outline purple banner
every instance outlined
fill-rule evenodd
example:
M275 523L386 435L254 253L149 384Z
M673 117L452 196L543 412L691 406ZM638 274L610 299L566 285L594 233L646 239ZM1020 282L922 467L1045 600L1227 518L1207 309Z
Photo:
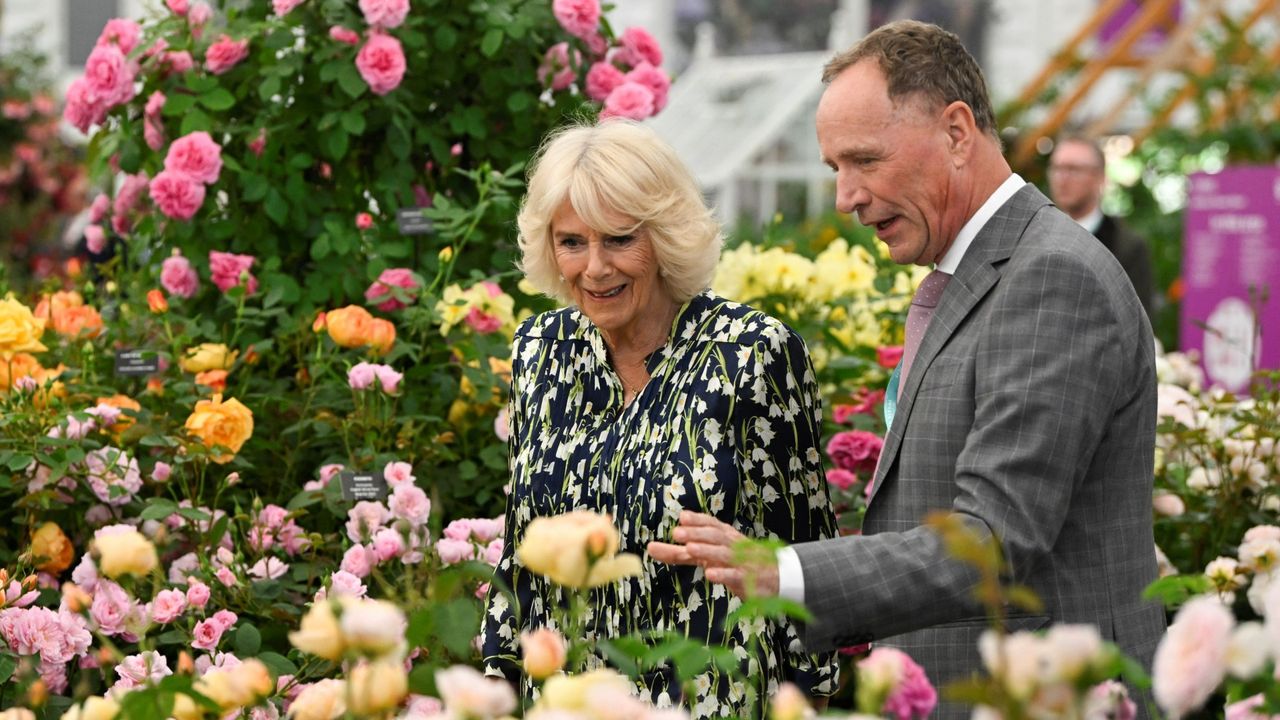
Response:
M1182 304L1181 341L1182 350L1198 350L1209 382L1235 393L1246 389L1253 368L1280 368L1280 168L1268 166L1227 168L1215 174L1195 173L1189 179L1184 238L1183 271L1185 293ZM1260 332L1262 322L1267 323L1266 332Z
M1152 55L1163 46L1168 36L1179 21L1182 13L1181 2L1173 2L1167 12L1167 16L1158 21L1150 30L1143 34L1131 48L1129 54L1138 57ZM1141 10L1143 0L1128 0L1103 22L1098 32L1099 43L1103 46L1108 46L1121 35Z

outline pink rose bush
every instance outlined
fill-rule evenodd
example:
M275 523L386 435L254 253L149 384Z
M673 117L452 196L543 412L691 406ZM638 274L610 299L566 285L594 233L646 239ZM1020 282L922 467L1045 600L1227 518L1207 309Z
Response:
M361 76L368 85L371 91L378 95L385 95L399 87L407 68L405 57L400 41L391 35L376 33L368 38L356 57L356 66Z
M249 40L234 40L227 35L223 35L207 50L204 66L211 74L218 75L226 73L242 61L248 54Z

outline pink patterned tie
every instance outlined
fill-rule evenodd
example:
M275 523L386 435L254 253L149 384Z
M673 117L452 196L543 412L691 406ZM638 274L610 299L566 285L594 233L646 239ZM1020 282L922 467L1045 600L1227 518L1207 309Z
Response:
M899 378L898 392L899 398L907 381L911 365L937 305L952 275L934 269L922 282L914 294L908 313L904 353L902 360L902 371Z

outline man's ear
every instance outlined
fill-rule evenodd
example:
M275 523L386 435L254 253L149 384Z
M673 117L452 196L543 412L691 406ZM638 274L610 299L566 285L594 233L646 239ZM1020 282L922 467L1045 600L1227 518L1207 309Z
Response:
M972 110L965 102L957 100L952 102L942 111L941 120L948 139L948 148L955 164L959 167L967 163L973 151L975 142L980 134Z

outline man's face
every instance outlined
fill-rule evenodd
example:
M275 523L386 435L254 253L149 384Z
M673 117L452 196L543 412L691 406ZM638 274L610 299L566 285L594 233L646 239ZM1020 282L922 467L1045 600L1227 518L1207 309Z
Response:
M1073 217L1079 219L1090 213L1099 205L1105 181L1104 169L1092 147L1085 143L1067 140L1057 144L1051 156L1048 172L1049 187L1053 200L1058 207Z
M885 79L876 61L868 58L846 69L831 82L820 101L816 122L818 140L824 162L836 172L836 207L840 212L856 214L861 224L873 226L879 239L886 244L895 263L929 265L940 261L963 225L965 210L960 202L947 203L957 187L959 168L950 150L952 145L941 111L933 112L923 100L904 99L897 105L889 98Z

